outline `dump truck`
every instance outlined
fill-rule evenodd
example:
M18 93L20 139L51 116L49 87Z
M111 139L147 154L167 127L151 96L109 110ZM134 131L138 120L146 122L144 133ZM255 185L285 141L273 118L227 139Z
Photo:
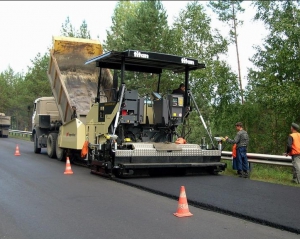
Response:
M41 148L47 148L47 152L49 157L54 158L55 149L52 148L56 145L52 143L53 139L58 137L57 135L59 128L62 123L56 103L54 97L43 97L37 98L34 102L33 108L32 125L32 130L31 139L34 143L34 153L41 153ZM51 141L47 144L48 139Z
M40 153L42 148L46 148L49 157L61 160L65 159L65 151L60 149L68 149L68 152L75 154L80 151L85 140L85 118L97 94L99 69L91 66L84 65L86 60L103 53L101 43L96 40L67 37L53 36L53 46L50 52L50 58L47 75L49 80L53 95L38 98L34 102L32 121L32 132L31 139L34 143L34 153ZM112 76L108 70L103 70L103 77L102 81L105 87L111 88L110 81L112 84ZM60 134L59 139L60 126L63 126L65 135Z
M9 129L11 125L11 116L6 116L5 113L0 113L0 137L5 138L7 138L9 134Z
M56 112L39 114L37 104L33 119L33 130L34 152L39 154L42 147L47 147L48 156L62 161L69 158L72 163L84 165L91 168L91 173L112 177L129 177L149 175L186 174L192 174L206 171L214 175L226 169L226 163L221 162L221 150L215 145L189 88L189 72L205 68L205 64L199 62L195 59L161 53L136 50L114 51L103 53L100 43L92 40L62 37L54 37L48 70L48 77L53 95L50 100L56 104ZM184 126L187 118L191 111L190 104L194 104L202 122L209 135L212 147L208 148L194 143L188 143L184 136L177 132L178 126ZM183 94L167 94L163 96L160 92L161 76L163 71L167 71L171 74L183 74L187 91ZM149 89L147 94L140 94L138 90L127 88L125 80L127 71L131 77L150 75L150 78L157 77L157 86L155 90ZM43 99L39 98L35 103L42 103Z

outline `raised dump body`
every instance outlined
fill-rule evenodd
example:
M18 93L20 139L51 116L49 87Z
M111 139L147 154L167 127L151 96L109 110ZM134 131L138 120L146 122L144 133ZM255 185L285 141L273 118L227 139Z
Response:
M71 119L73 113L72 106L76 107L77 118L82 122L85 123L85 118L90 109L91 105L97 96L97 89L99 70L95 65L85 65L85 62L89 59L103 53L102 47L99 41L95 40L77 38L67 37L53 37L53 46L50 54L50 58L48 70L48 77L50 82L53 95L56 101L63 125ZM102 77L101 91L112 86L112 77L109 70L103 70ZM102 101L106 101L106 97L100 96L103 97ZM104 95L103 91L100 95Z
M7 116L3 113L0 113L0 137L8 137L9 132L9 128L11 124L11 116Z

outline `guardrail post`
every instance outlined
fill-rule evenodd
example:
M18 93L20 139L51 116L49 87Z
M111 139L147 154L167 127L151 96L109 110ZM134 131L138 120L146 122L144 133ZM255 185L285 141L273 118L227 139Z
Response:
M249 172L253 171L252 170L252 166L251 162L248 162L249 166Z

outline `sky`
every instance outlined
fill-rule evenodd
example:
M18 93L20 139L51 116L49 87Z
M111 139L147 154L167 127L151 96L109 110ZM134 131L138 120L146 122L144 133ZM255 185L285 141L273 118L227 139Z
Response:
M10 66L15 72L26 73L28 66L32 66L31 61L36 57L38 53L44 54L51 46L53 36L59 36L62 28L62 24L69 18L72 25L78 30L84 19L93 40L98 36L101 43L106 37L106 30L110 30L112 22L111 18L117 1L0 1L0 30L1 34L0 49L0 72L6 71ZM248 58L252 56L255 52L252 48L253 45L260 45L262 39L266 33L262 24L254 23L251 20L254 14L247 1L242 4L246 9L244 16L243 14L244 25L239 31L239 39L238 37L242 78L244 83L247 72L247 68L252 66ZM170 26L173 20L186 5L188 1L162 1L167 13ZM237 73L237 64L235 48L233 45L229 50L228 62ZM211 15L213 22L216 20L216 16ZM227 28L222 26L223 30Z

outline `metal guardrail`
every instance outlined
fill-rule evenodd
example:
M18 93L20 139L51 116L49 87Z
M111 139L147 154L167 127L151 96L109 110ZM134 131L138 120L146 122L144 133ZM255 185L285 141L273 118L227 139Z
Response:
M250 165L250 168L252 163L265 164L273 165L286 166L292 167L292 159L290 156L286 157L287 156L273 155L262 154L252 153L247 153L248 161ZM23 137L30 137L32 133L33 132L27 131L13 130L9 130L10 135L20 135ZM221 155L222 159L228 160L232 160L232 152L230 151L222 151Z
M32 133L31 131L27 131L13 130L9 129L9 134L12 135L17 135L23 137L30 137Z
M247 153L247 158L251 168L251 166L252 163L265 164L273 165L286 166L292 167L292 160L291 156L287 156L275 155L259 154L253 153ZM231 160L232 160L232 152L230 151L222 151L222 159Z

